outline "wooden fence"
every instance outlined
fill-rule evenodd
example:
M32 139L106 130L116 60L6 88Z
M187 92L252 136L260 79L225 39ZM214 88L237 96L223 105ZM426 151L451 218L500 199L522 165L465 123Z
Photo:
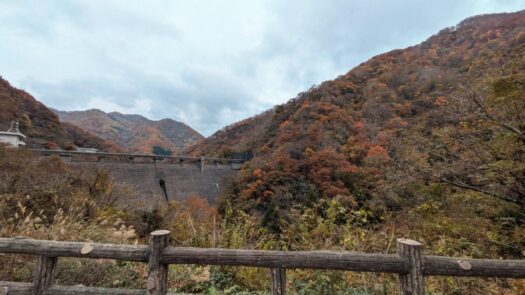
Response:
M272 276L272 294L285 294L286 278L286 269L326 269L367 272L397 273L399 277L401 294L409 294L424 295L424 276L457 276L482 277L525 278L525 260L499 260L469 259L421 255L421 244L415 241L404 239L397 239L397 254L372 254L337 251L278 251L242 250L207 248L186 248L169 246L169 231L161 230L151 233L149 245L127 245L36 240L24 238L0 238L0 253L12 253L38 255L38 261L32 283L0 282L0 294L87 294L166 294L168 264L222 265L260 267L269 268ZM148 263L147 290L140 290L75 286L61 286L53 285L53 274L58 257L76 257L96 259L112 259Z

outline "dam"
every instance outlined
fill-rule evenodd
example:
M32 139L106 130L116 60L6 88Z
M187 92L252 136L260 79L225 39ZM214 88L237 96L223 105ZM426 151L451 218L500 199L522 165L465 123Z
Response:
M112 178L133 188L134 193L125 200L125 205L142 206L148 208L161 207L175 200L180 201L192 196L198 196L206 199L212 205L218 197L229 185L245 160L239 159L151 155L133 154L88 152L53 150L31 150L42 157L51 156L58 156L65 163L71 165L106 170Z

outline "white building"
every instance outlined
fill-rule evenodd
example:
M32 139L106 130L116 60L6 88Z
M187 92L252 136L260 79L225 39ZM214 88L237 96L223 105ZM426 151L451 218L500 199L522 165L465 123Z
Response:
M9 145L17 148L22 145L25 145L25 142L23 140L27 137L19 131L19 126L18 121L11 121L11 126L7 131L3 132L0 131L0 143L5 143Z

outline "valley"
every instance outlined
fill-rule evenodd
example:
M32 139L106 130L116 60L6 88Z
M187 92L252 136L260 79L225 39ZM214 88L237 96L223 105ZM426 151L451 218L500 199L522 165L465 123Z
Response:
M396 255L396 238L406 238L422 243L423 254L453 257L464 271L471 269L460 259L524 260L525 250L525 9L517 12L476 15L434 34L420 44L379 54L332 80L320 83L282 104L225 127L206 138L185 123L169 119L154 121L141 116L95 109L67 112L51 109L26 92L0 79L0 129L7 130L11 121L17 119L27 147L13 148L0 144L0 237L28 236L34 239L147 245L150 232L161 229L170 230L171 246L182 247L293 251L331 250ZM167 267L168 289L178 292L206 294L268 294L270 283L285 275L274 267L271 275L266 268L173 264ZM289 268L284 288L292 294L391 294L399 292L398 276L391 273L366 273ZM149 288L144 279L149 276L145 265L118 261L80 261L68 257L56 267L56 284L140 289ZM525 284L518 274L516 279L427 276L424 281L427 294L524 294ZM0 281L30 281L36 262L24 256L9 257L0 253ZM74 151L83 149L86 160L76 165ZM49 150L49 156L37 156L31 149Z

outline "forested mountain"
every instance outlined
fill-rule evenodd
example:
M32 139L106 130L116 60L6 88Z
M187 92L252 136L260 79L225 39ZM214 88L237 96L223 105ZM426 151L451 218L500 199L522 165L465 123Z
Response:
M255 157L243 165L231 188L221 187L223 194L216 209L196 196L151 210L129 204L129 188L101 169L83 170L54 157L37 158L23 149L0 148L0 235L48 239L145 244L153 229L169 229L172 246L213 247L240 249L288 250L338 250L395 254L395 238L408 238L422 242L424 255L438 255L462 258L525 259L525 10L514 13L484 15L468 18L456 26L445 29L418 45L376 56L337 78L310 89L284 104L227 127L185 150L195 155L229 156L233 153L251 151ZM33 146L72 148L83 144L110 149L101 139L59 121L57 116L28 94L0 79L0 127L6 129L10 119L19 119ZM169 291L214 294L260 294L269 292L271 277L267 268L172 265L169 269ZM322 270L288 269L286 287L291 294L398 294L399 278L393 274ZM84 124L112 138L121 138L123 146L145 151L175 136L178 126L170 121L155 122L155 129L144 117L92 110L74 115ZM57 265L56 280L59 284L131 288L147 288L144 265L110 261L83 261L64 259ZM525 280L429 276L424 279L428 294L525 294ZM33 258L20 255L16 257L0 256L0 281L31 281L35 263ZM116 206L118 199L130 206L123 209ZM146 136L132 142L133 132ZM166 146L159 146L158 152L167 152Z
M165 119L157 121L153 121L139 115L129 115L116 112L106 113L96 109L91 110L68 112L54 110L61 120L77 126L117 145L127 152L133 152L171 154L176 154L203 138L198 132L185 124L171 119Z
M323 236L330 236L332 245L344 245L346 227L382 228L388 226L398 227L401 233L432 243L451 243L441 250L462 246L453 243L459 239L468 240L465 252L479 256L481 246L486 256L493 250L500 255L522 255L524 231L519 229L524 220L525 192L525 11L477 16L463 21L456 26L445 29L418 45L376 56L334 80L325 82L266 112L223 129L190 150L194 154L227 154L251 149L256 157L245 165L232 192L223 199L222 211L246 212L263 230L249 234L254 240L269 233L276 236L289 247L303 248ZM467 225L451 226L451 222L466 223L477 222L494 236L468 233ZM327 222L335 226L327 233Z
M107 151L117 151L119 150L115 145L104 140L77 127L67 123L60 122L57 116L43 104L25 91L12 87L8 82L0 77L0 130L4 131L8 129L12 120L19 120L21 132L28 137L26 141L29 147L42 148L52 148L73 149L76 147L91 147Z

